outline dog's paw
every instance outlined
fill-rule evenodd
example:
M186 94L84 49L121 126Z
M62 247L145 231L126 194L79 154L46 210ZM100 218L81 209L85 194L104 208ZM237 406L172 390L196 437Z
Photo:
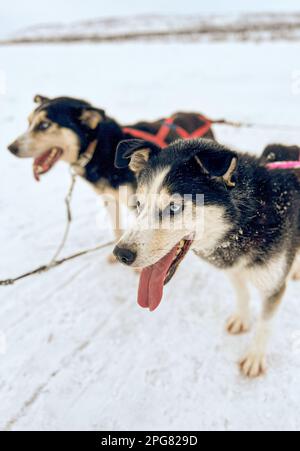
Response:
M109 254L107 257L107 262L112 265L117 263L118 261L115 255L113 254Z
M253 353L249 353L248 355L239 362L240 368L241 371L244 376L251 378L256 378L265 375L266 373L267 368L266 363L266 359L264 355Z
M250 328L250 326L249 321L243 318L239 315L234 315L229 319L227 323L226 328L229 334L234 335L242 334L248 332Z

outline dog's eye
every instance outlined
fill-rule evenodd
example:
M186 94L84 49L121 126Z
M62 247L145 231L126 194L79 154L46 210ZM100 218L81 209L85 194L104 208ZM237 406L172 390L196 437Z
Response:
M136 208L139 215L141 211L141 204L138 200L136 203Z
M166 209L172 217L182 212L184 207L183 208L183 203L178 203L172 202L168 208Z
M274 161L276 160L276 156L274 152L272 152L267 156L267 160L270 161Z
M46 131L51 125L51 123L46 121L43 121L45 122L41 122L37 127L37 130L40 131Z

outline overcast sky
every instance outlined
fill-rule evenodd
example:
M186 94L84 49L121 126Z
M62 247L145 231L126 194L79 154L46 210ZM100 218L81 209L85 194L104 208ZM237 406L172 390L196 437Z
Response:
M115 16L156 12L163 13L176 13L180 14L199 13L221 13L235 11L300 11L300 0L152 0L148 1L138 0L52 0L43 3L39 0L1 0L0 11L0 36L34 24L57 22L71 22L83 19L88 19L109 16Z

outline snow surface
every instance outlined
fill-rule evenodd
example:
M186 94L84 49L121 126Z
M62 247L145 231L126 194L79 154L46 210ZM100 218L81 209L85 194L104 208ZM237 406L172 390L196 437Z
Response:
M298 430L300 419L300 368L299 283L291 283L280 314L268 358L269 372L265 378L255 381L246 380L240 376L236 363L246 350L250 337L234 338L225 334L224 323L234 310L233 293L225 276L190 254L166 290L164 303L153 315L136 305L137 275L124 267L107 265L105 252L100 252L8 288L0 288L0 428L6 430ZM33 180L30 161L16 159L6 151L6 145L25 129L26 118L33 107L32 97L37 93L51 96L65 94L84 97L107 109L108 113L126 123L142 118L151 119L180 110L199 110L211 116L274 124L299 124L299 96L292 89L293 74L298 70L299 45L293 44L221 44L147 44L48 46L0 48L0 69L6 74L7 92L0 99L0 115L1 245L0 278L12 277L48 261L55 251L63 232L65 213L63 200L69 183L67 166L60 164L38 185ZM101 203L88 185L81 181L77 185L73 204L74 224L65 254L110 240L112 231ZM270 142L299 143L300 131L276 129L232 129L220 126L216 129L219 140L240 149L259 153ZM257 316L260 304L254 293L253 311Z

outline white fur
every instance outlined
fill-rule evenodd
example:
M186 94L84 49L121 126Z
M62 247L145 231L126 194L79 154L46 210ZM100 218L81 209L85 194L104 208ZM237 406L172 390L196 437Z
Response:
M240 275L238 271L233 271L229 273L236 294L237 310L235 314L228 320L227 327L228 332L234 335L241 333L248 332L250 325L250 310L249 306L250 300L250 295L247 280Z
M272 330L272 319L280 303L281 297L281 293L276 296L276 293L284 286L288 271L286 254L283 253L274 257L264 266L248 267L245 259L239 266L230 272L230 277L233 282L237 295L237 313L228 321L228 331L233 334L243 332L248 330L250 321L249 298L248 290L247 286L248 282L252 283L259 291L262 297L263 303L262 313L254 338L250 347L244 358L240 361L241 370L243 374L249 377L257 377L266 372L266 354L268 345ZM273 295L275 300L270 301Z
M214 251L216 247L218 242L223 238L230 229L231 225L225 220L224 214L224 210L222 207L214 206L201 206L197 207L198 211L196 218L202 218L203 223L200 228L198 223L197 226L197 231L194 242L193 247L194 252L201 252L201 254L205 256L209 256Z

